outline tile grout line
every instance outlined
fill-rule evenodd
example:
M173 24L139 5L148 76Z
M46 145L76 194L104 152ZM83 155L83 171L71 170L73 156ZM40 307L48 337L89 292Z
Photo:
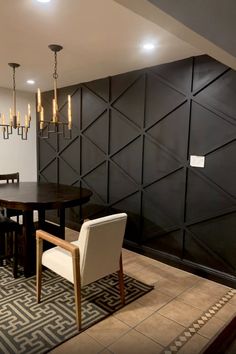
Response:
M163 350L160 354L173 354L178 352L180 348L184 346L210 319L214 317L219 310L232 298L233 298L236 293L236 289L231 289L226 293L215 303L207 310L202 312L202 314L197 320L193 321L191 325L187 328L179 335L165 348Z

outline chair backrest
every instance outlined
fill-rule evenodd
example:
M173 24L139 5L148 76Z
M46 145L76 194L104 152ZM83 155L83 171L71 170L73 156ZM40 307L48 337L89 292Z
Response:
M89 221L87 221L82 225L78 241L72 243L78 244L80 251L81 284L84 285L88 284L105 276L119 270L119 261L124 237L127 218L127 214L123 213L119 213Z
M19 183L19 172L15 172L17 173L5 174L0 174L0 183Z

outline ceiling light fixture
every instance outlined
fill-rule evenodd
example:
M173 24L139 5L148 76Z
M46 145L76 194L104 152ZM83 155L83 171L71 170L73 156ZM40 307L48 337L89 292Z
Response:
M37 94L37 110L39 114L39 132L40 136L44 138L48 138L50 133L55 133L62 134L65 139L71 139L72 118L71 107L71 97L72 96L68 95L68 122L59 121L59 114L57 88L57 81L58 77L57 68L57 53L63 49L63 46L52 44L48 46L54 53L54 71L53 75L54 89L54 97L52 101L52 117L49 121L44 119L44 109L42 105L41 94L40 89L38 89Z
M35 85L35 81L31 79L29 79L28 81L27 79L27 84L33 85L34 83Z
M52 0L36 0L39 2L43 3L47 3L51 1Z
M152 43L146 43L142 46L144 50L149 51L153 50L155 47L156 46Z
M25 125L21 124L21 119L20 112L16 110L16 88L15 75L15 71L20 65L16 63L10 63L8 64L13 70L13 110L11 107L10 110L9 123L7 124L5 119L5 115L3 113L1 116L0 126L2 127L3 137L5 139L9 139L9 135L13 134L13 129L17 129L17 133L20 137L21 135L22 140L27 140L28 128L30 127L31 115L31 111L30 104L28 104L28 111L26 115L25 116Z

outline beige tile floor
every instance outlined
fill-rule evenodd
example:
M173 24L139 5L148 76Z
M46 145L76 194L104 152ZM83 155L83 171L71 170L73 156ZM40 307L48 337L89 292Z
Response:
M160 353L171 354L173 349L172 344L183 341L181 345L175 353L184 354L197 354L236 312L236 295L231 296L211 318L192 335L188 338L188 329L203 315L229 291L229 287L205 279L127 250L123 249L124 272L144 282L155 286L154 290L125 307L110 317L104 320L52 350L52 354L72 353L83 354L95 354L99 353L108 354L156 354ZM66 238L71 241L75 239L78 234L68 229Z

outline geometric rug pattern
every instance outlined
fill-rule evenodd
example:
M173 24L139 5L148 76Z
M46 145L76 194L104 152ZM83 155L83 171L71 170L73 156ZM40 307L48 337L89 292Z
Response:
M28 278L20 277L16 279L12 278L12 270L7 267L0 267L0 353L9 354L13 353L22 354L44 353L52 349L63 342L78 334L75 317L74 289L72 284L49 270L43 271L41 304L37 304L36 299L36 292L35 288L36 280L35 276ZM82 288L82 331L93 325L99 321L107 317L122 307L120 302L119 285L117 273L114 273ZM127 304L135 300L154 288L135 279L125 275L125 299Z

